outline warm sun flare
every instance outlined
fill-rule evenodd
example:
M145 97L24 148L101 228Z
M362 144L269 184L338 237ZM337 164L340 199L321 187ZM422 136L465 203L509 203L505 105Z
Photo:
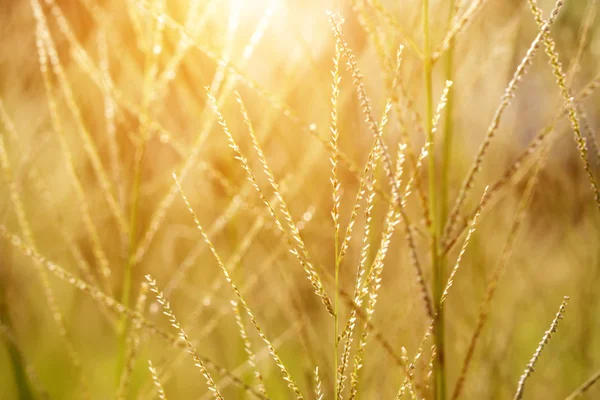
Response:
M0 0L0 400L291 399L321 400L400 399L424 400L600 398L600 96L600 0Z

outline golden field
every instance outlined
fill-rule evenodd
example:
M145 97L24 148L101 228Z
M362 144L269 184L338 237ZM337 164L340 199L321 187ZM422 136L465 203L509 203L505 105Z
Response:
M600 3L596 0L429 0L398 2L383 0L322 1L266 0L3 0L0 9L0 399L388 399L594 399L600 397L600 153L597 138L600 121Z

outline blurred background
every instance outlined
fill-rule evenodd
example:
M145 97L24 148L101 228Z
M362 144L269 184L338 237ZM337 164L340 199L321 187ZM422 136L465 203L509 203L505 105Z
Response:
M253 397L219 372L232 373L253 385L253 377L230 303L234 296L174 186L172 172L177 173L194 210L263 328L302 390L312 396L314 369L318 364L326 397L331 397L333 377L331 317L327 314L235 156L207 98L205 86L216 96L230 131L253 167L267 198L274 200L233 93L238 90L280 189L327 290L333 294L334 247L330 158L331 84L335 39L326 11L339 12L344 19L343 32L357 60L377 120L391 91L397 48L404 44L398 91L384 135L390 150L407 143L409 154L418 155L424 143L425 95L421 1L166 0L5 0L0 3L0 125L3 178L0 188L0 222L45 257L134 309L145 274L152 274L199 353L221 367L210 366L227 399ZM572 297L564 319L541 357L525 394L532 399L565 398L600 368L600 218L552 70L542 44L504 115L461 213L461 222L475 211L486 184L497 190L483 212L445 306L447 379L450 393L458 377L493 270L507 253L505 245L537 160L544 159L474 356L461 398L502 399L514 394L519 377L566 294ZM32 398L105 399L116 395L123 366L123 346L118 317L93 298L49 274L45 279L35 263L4 240L0 240L0 318L3 336L0 352L0 399L16 399L33 392ZM442 52L433 68L433 98L436 105L447 79L452 80L451 101L442 117L434 144L437 169L449 175L448 203L451 208L509 82L539 30L526 0L430 1L431 47L437 50L461 16L476 7L452 43L452 58ZM412 360L429 323L402 231L393 235L373 322L377 334L370 337L361 376L361 398L391 398L406 378L398 362L404 347ZM593 175L600 173L595 134L600 124L600 93L582 91L600 72L600 27L596 0L567 0L550 31L578 109ZM156 392L146 362L151 358L170 399L209 398L206 386L188 353L142 328L126 398L155 398ZM339 107L340 150L349 162L340 162L342 230L348 222L360 176L373 140L350 76L342 62ZM420 195L427 196L427 168L422 168L407 207L425 280L431 281L428 228ZM251 324L246 327L271 399L292 396ZM341 271L342 288L352 294L364 226L360 217ZM162 329L176 335L151 292L141 312ZM373 241L380 237L387 206L382 196L375 196ZM426 398L431 393L426 375L429 348L414 376ZM446 164L438 142L449 128L454 134ZM455 230L456 244L448 249L448 265L453 266L464 237ZM539 0L546 19L555 4ZM67 340L56 322L56 309L62 314ZM582 398L599 398L599 384ZM523 153L515 174L502 180ZM375 172L379 181L387 181L381 167ZM542 132L543 146L534 145ZM344 304L342 322L350 309ZM57 308L47 298L52 292Z

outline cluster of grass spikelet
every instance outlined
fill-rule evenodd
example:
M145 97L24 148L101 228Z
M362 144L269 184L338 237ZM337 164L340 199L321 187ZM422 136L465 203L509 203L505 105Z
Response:
M600 185L600 150L595 132L600 125L600 29L598 0L452 0L395 2L380 0L316 1L220 0L14 0L0 7L0 77L0 387L0 399L341 399L597 398L600 394Z

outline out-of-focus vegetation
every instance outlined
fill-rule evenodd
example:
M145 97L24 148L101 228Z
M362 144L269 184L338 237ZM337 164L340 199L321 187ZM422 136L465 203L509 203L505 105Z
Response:
M263 0L3 0L0 6L0 399L109 399L308 398L528 399L596 398L600 396L600 235L599 163L600 3L596 0L430 0L395 2L384 0L321 1Z

